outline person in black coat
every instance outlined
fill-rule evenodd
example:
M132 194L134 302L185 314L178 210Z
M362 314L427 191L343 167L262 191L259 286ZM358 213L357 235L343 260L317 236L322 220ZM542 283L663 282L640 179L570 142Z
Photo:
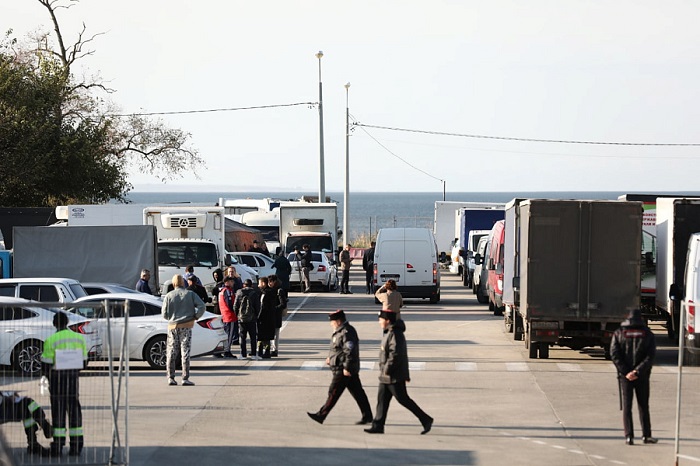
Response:
M258 286L261 296L261 302L260 311L257 328L258 335L258 354L263 358L271 358L271 340L275 339L276 321L276 308L278 301L276 291L269 287L268 277L259 277Z
M360 368L359 345L359 340L356 330L347 321L344 311L339 310L329 314L329 320L334 331L331 338L329 355L326 359L326 363L331 369L333 376L328 392L327 400L317 413L307 412L308 416L315 421L322 424L346 388L351 393L362 413L362 419L356 424L369 424L372 420L371 407L359 377Z
M623 421L626 445L634 445L634 438L632 412L632 403L634 394L636 394L641 426L643 443L648 444L657 443L657 439L652 437L651 424L649 410L649 383L653 362L656 352L655 337L642 318L641 311L637 309L630 313L627 320L614 332L610 348L611 358L617 370L622 401Z
M373 283L374 259L376 242L372 241L369 249L364 252L363 256L362 267L365 272L366 284L366 294L373 294Z
M280 246L278 247L276 252L277 256L272 266L271 267L276 269L276 274L280 281L280 287L288 292L290 289L290 277L292 272L292 268L291 264L288 259L282 251Z
M407 394L406 383L410 381L409 364L406 341L404 336L405 326L404 321L396 318L396 313L382 310L379 314L379 322L384 334L380 350L379 359L380 370L378 392L378 402L375 416L372 422L372 427L364 431L371 434L383 434L390 402L393 396L403 406L413 413L419 420L423 427L422 435L430 431L434 420L419 407Z

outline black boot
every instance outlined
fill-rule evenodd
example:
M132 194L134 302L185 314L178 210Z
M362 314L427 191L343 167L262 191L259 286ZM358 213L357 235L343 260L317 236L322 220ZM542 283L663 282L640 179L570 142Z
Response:
M38 425L33 425L33 426L25 430L27 437L28 442L27 453L31 455L38 455L44 457L49 457L50 453L49 449L42 447L39 443L36 434L38 430Z
M63 445L59 444L54 441L54 442L51 443L49 456L54 457L60 457L62 453Z

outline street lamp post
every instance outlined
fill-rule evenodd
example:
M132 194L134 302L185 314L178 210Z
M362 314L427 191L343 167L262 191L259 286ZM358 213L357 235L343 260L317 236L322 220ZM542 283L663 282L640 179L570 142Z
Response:
M349 115L349 92L350 84L349 82L344 85L346 92L346 136L345 167L344 205L343 210L343 245L348 245L349 227L348 221L349 217L349 138L350 134Z
M318 62L319 86L319 127L320 137L320 159L319 168L320 172L319 185L319 203L325 202L325 179L324 156L324 136L323 113L322 83L321 74L321 59L323 56L323 52L319 51L316 55Z

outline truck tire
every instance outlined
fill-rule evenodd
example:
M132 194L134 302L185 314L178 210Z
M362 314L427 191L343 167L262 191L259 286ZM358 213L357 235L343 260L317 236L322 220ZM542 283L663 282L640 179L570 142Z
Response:
M542 359L548 359L549 357L549 351L550 347L548 343L542 342L541 341L538 345L539 353L539 358Z
M538 355L539 342L529 342L528 355L529 359L537 359ZM530 338L526 336L526 340Z
M514 328L513 333L514 340L519 341L523 340L524 336L523 328L523 322L522 318L518 312L514 310L513 323Z
M488 296L483 293L483 288L480 284L477 288L476 293L475 292L477 299L478 303L482 304L486 304L489 300Z

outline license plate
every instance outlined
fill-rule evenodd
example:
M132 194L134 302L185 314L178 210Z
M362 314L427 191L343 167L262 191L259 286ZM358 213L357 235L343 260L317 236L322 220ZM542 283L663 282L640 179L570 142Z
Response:
M398 282L400 278L400 275L396 274L387 274L385 275L381 275L380 278L382 282L386 282L387 280L392 279Z

